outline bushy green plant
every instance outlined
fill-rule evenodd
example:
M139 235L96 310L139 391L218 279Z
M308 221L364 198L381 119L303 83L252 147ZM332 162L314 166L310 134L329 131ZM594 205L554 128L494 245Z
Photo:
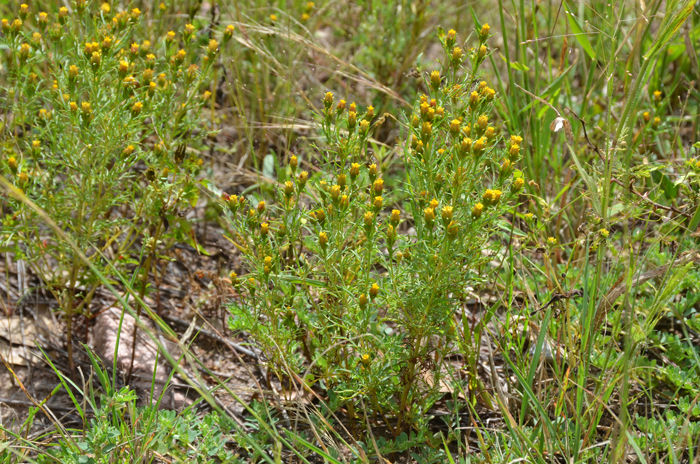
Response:
M336 102L332 93L326 94L320 125L327 145L318 149L323 160L320 172L310 177L295 156L289 160L288 177L271 200L222 195L231 212L232 239L245 256L248 275L231 277L243 296L232 305L231 329L248 330L263 349L273 371L286 388L301 378L309 385L319 385L328 391L332 407L346 407L352 422L362 405L383 421L395 435L421 421L440 393L440 384L446 372L446 356L457 349L466 357L472 395L480 392L475 368L484 321L474 326L466 317L456 318L457 310L463 306L469 287L482 280L481 269L500 242L494 238L501 216L515 204L525 181L513 165L519 158L520 137L514 135L506 141L489 119L496 93L477 77L479 68L488 53L488 25L478 32L480 45L467 52L458 46L455 32L439 33L446 57L424 82L431 92L418 100L408 118L406 142L401 148L406 178L392 192L368 148L368 138L377 123L372 106L360 112L354 103ZM392 198L400 192L406 209L392 208Z
M57 299L66 317L69 357L72 364L71 320L88 306L100 282L67 244L52 237L40 216L17 198L22 194L42 208L59 227L68 233L94 264L109 277L140 263L142 296L158 248L175 240L193 241L188 224L179 218L179 212L197 202L198 192L194 181L203 161L186 150L187 144L201 137L199 114L201 106L210 102L210 74L219 43L212 38L204 49L194 45L194 27L188 24L180 35L170 32L155 43L137 37L142 15L138 8L115 13L106 2L100 9L90 8L80 0L72 12L63 6L51 15L45 12L31 14L26 4L19 8L20 19L3 20L6 74L2 89L4 110L8 116L3 129L2 171L16 187L14 198L4 197L10 212L3 220L3 242L14 247L17 259L26 259ZM231 27L223 32L223 40L231 38Z

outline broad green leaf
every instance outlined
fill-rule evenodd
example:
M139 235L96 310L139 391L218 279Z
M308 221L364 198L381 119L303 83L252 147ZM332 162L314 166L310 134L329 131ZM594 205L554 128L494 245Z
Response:
M511 67L519 71L524 72L529 71L530 68L524 64L517 62L511 61L510 64ZM507 62L506 57L499 53L499 55L504 62Z
M565 3L566 12L568 17L570 26L576 39L591 59L595 61L595 53L587 36L575 16L570 12L572 11L568 3Z

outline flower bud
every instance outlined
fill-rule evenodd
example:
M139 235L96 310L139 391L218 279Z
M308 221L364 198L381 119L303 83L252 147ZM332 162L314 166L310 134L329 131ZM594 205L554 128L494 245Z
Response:
M509 174L512 168L512 166L511 162L507 159L505 159L502 163L500 167L500 173L501 177L504 177Z
M469 104L472 109L476 108L479 102L479 94L475 91L473 91L470 95Z
M334 101L334 97L332 92L327 92L325 95L323 100L325 108L328 110L332 107Z
M195 27L191 24L188 23L184 28L183 37L185 41L189 41L195 31Z
M368 121L366 120L362 120L360 124L360 132L363 134L367 134L370 125Z
M333 185L331 188L331 197L333 201L337 203L340 197L341 189L342 188L338 185Z
M103 51L107 51L111 48L112 44L112 37L109 36L105 36L103 39L101 46L101 47Z
M292 173L295 173L298 166L298 159L297 157L293 155L290 159L289 163Z
M391 214L390 219L389 219L391 224L395 227L399 224L400 220L400 211L396 209L394 209Z
M261 224L260 231L261 236L267 236L269 233L269 224L265 222Z
M486 22L482 27L479 36L481 42L485 42L487 39L489 34L490 28L490 26Z
M187 83L188 82L192 82L197 77L199 68L196 64L191 64L187 69L186 73L185 74Z
M48 23L48 14L45 12L40 12L38 16L38 23L41 29L44 30Z
M326 232L322 231L319 234L318 239L319 237L319 243L322 249L326 249L328 241L328 236Z
M382 193L384 186L384 182L382 178L379 178L374 181L372 185L372 189L375 195L379 195Z
M8 166L10 170L13 174L16 174L18 168L18 164L16 158L14 157L9 157L8 160Z
M518 177L513 181L512 185L512 189L515 193L516 192L520 191L524 185L524 180L522 177Z
M97 68L100 66L101 62L101 53L98 51L94 51L91 56L91 63L93 67L93 68Z
M139 102L135 102L131 110L132 114L135 116L139 115L141 112L143 107L143 103Z
M374 118L375 115L373 106L369 106L364 117L365 120L370 121Z
M363 367L368 369L371 364L371 358L369 354L363 354L361 358L361 362Z
M284 192L285 196L289 199L292 195L294 191L294 187L293 182L289 181L285 182Z
M373 283L369 291L370 298L373 300L378 296L380 289L377 283Z
M378 213L382 209L383 205L383 198L380 196L376 196L373 201L373 204L372 204L375 211L376 212Z
M366 308L366 307L368 303L368 299L366 295L365 294L361 294L358 301L359 303L360 308L362 309Z
M27 4L21 4L19 10L19 15L22 20L26 20L29 14L29 8Z
M145 69L142 74L142 78L144 85L150 84L152 80L154 75L154 71L151 69Z
M432 134L432 125L430 122L426 121L422 124L421 131L421 137L424 143L426 143L429 141Z
M645 123L649 123L649 122L651 119L650 113L647 111L645 111L642 116Z
M451 221L447 227L446 230L447 235L450 240L454 240L457 236L459 232L459 225L453 221Z
M232 25L228 25L224 31L223 34L223 39L224 43L228 42L232 37L234 30L234 26Z
M353 181L358 177L359 173L360 167L358 163L352 163L350 170L350 176Z
M357 115L355 111L350 111L348 114L348 129L351 133L353 131L356 124L356 120Z
M258 214L262 215L265 213L266 209L266 202L263 200L262 200L258 202L257 208Z
M435 212L433 208L426 208L424 211L424 220L428 228L431 229L434 223L435 217Z
M374 182L375 178L376 180L377 172L377 168L376 164L372 164L369 166L369 170L368 173L371 181ZM383 180L382 182L382 187L383 185Z
M427 101L426 102L422 102L420 106L420 112L421 116L423 119L427 119L428 112L429 112L431 108ZM414 126L417 127L417 124Z
M26 62L29 56L30 50L30 46L26 43L22 43L19 50L19 54L20 62L24 63L25 62Z
M364 215L363 220L365 229L369 234L373 228L374 224L374 215L373 213L368 211Z
M454 119L451 123L450 126L450 134L454 137L460 136L459 135L460 131L460 122L458 119Z
M484 193L482 197L483 204L488 207L489 206L495 205L499 202L502 192L499 190L495 190L487 189Z
M218 42L214 39L210 39L207 46L207 54L211 60L218 52L219 48L219 46Z
M341 199L340 200L340 208L343 210L347 209L347 208L349 205L349 197L346 195L342 195Z
M446 206L442 208L441 214L441 218L443 222L444 226L445 225L449 224L452 220L453 216L453 210L452 206Z
M488 48L484 45L481 45L478 52L478 59L480 60L484 58L488 52Z
M479 218L483 212L484 206L482 203L477 203L472 209L472 216L475 218Z
M460 63L461 63L463 56L463 52L461 48L459 47L454 47L452 51L451 58L452 62L456 65Z
M436 70L431 73L430 78L431 88L432 86L433 90L437 91L439 87L441 82L441 79L440 72Z
M308 172L304 171L303 171L299 174L298 178L298 182L299 190L302 191L305 185L308 180Z
M511 159L513 159L517 157L520 151L520 146L516 144L512 144L509 149L509 155Z
M320 209L315 212L315 216L316 220L319 224L321 224L325 221L326 217L326 215L323 209Z
M389 225L387 226L386 237L387 243L389 247L393 247L393 246L396 241L397 235L395 230L395 226Z
M186 57L186 53L185 50L181 49L172 57L173 64L177 66L178 66L183 63Z
M447 33L446 35L445 42L448 48L450 48L454 46L456 38L456 32L454 29L450 29Z
M465 137L462 141L460 145L460 152L461 156L466 156L464 155L468 154L471 149L472 145L472 139L467 137Z

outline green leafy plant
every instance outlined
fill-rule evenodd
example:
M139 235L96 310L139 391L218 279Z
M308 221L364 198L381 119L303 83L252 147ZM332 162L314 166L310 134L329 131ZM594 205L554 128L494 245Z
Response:
M21 19L3 20L5 56L8 75L2 89L5 113L10 116L2 128L3 148L2 170L15 184L14 195L27 195L74 238L81 250L107 275L113 275L108 264L112 261L120 272L140 264L141 293L143 297L158 248L176 241L194 241L187 224L179 218L179 212L198 201L198 192L195 178L203 162L186 151L187 144L202 137L199 122L201 106L210 101L209 76L219 43L213 39L201 50L192 42L193 26L188 24L180 38L170 32L156 43L135 40L142 14L137 7L115 14L106 3L96 14L80 1L72 13L62 6L54 15L42 12L31 18L28 11L20 10ZM13 246L18 259L25 259L58 301L66 320L69 360L73 369L72 343L72 319L87 309L100 283L65 242L51 237L41 219L19 201L7 197L10 213L3 220L3 243ZM231 37L231 30L225 30L224 41Z
M472 399L483 392L475 370L481 330L487 320L471 326L466 318L455 317L471 285L488 277L480 269L501 245L494 239L502 215L515 204L525 181L513 165L519 158L521 137L513 136L506 141L489 120L496 92L478 78L479 67L488 54L488 25L479 31L479 47L468 53L458 46L455 31L439 33L446 57L424 82L431 92L416 102L406 128L408 132L402 155L406 178L392 192L381 171L382 160L373 160L367 138L377 123L372 106L360 113L355 104L336 102L330 92L325 97L320 126L327 144L319 150L323 156L322 171L310 178L297 157L289 159L289 179L277 189L271 205L267 199L222 195L231 212L232 240L246 257L248 275L231 277L243 297L232 306L231 328L250 332L263 349L273 371L286 389L301 378L308 386L319 385L328 391L334 407L347 409L353 429L362 427L356 416L363 407L395 436L423 421L431 405L441 396L440 385L449 368L444 360L455 348L465 356ZM397 197L404 198L405 211L390 207Z

